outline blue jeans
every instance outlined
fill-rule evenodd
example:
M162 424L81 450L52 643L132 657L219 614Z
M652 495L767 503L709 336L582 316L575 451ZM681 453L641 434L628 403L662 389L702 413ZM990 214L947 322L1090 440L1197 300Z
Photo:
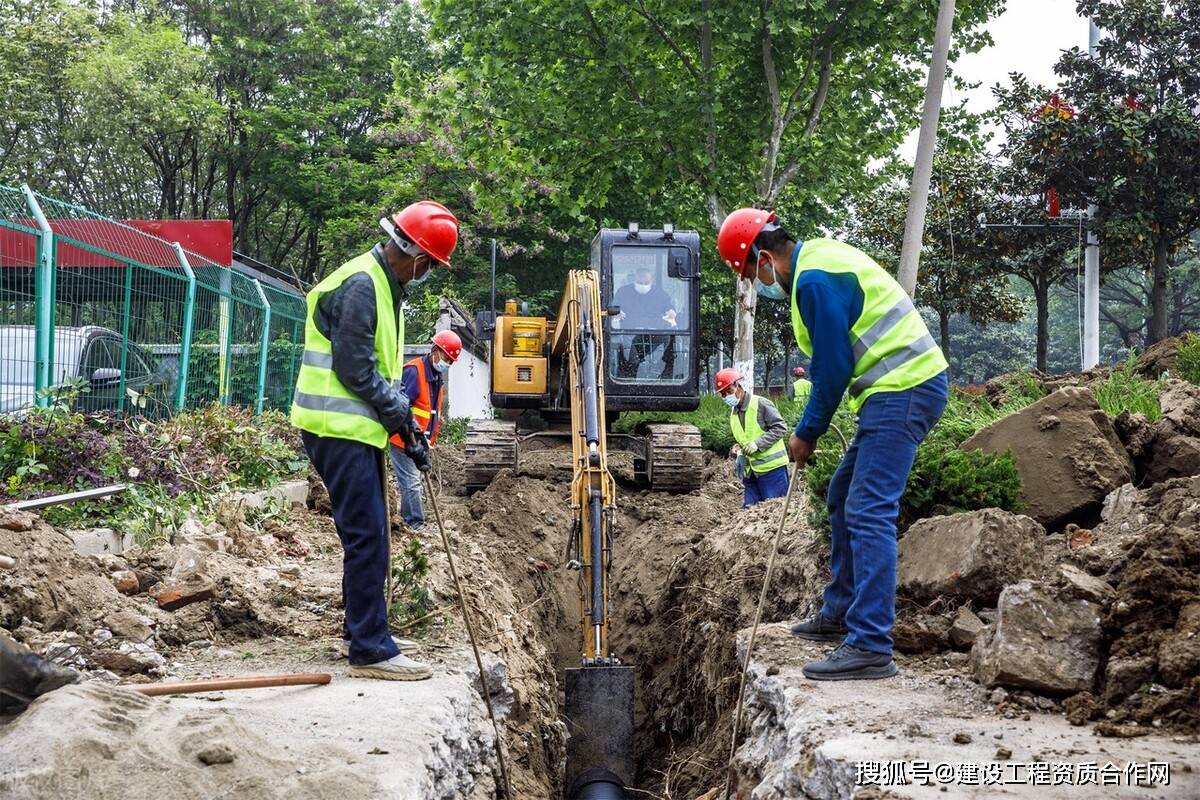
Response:
M302 438L305 449L329 493L336 530L344 550L342 587L345 620L343 637L350 641L349 660L352 665L372 664L393 657L399 652L390 634L385 599L385 582L388 566L388 525L383 487L384 479L380 450L362 443L333 437L324 437L303 431Z
M912 389L871 395L860 410L858 431L832 478L827 497L831 528L831 581L824 590L822 614L833 621L844 621L849 630L845 643L864 650L890 654L893 650L891 632L894 624L897 550L896 524L900 503L918 446L941 416L948 398L948 380L945 372Z
M394 445L389 445L391 459L395 472L399 489L402 520L412 529L418 530L424 527L425 521L423 510L422 479L420 471L416 468L415 463L404 453L403 449Z
M743 479L744 493L744 507L749 507L765 500L784 497L787 493L789 473L787 466L782 466L763 474L757 475L749 471Z

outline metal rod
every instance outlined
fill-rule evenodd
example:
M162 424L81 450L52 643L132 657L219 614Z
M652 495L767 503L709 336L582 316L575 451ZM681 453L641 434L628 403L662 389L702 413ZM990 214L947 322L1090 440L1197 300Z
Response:
M91 489L17 502L4 507L13 510L32 510L67 503L105 498L125 491L128 487L124 483L110 486Z
M924 103L911 185L898 274L900 284L910 296L914 294L917 281L918 264L922 245L933 159L936 147L938 122L955 9L955 0L940 0L931 60L924 99Z
M449 539L441 517L437 501L428 472L424 472L422 477L447 558L449 570L458 595L459 605L480 676L481 691L495 735L495 746L502 783L502 794L505 800L511 800L510 787L503 749L503 742L493 708L471 615L468 609L464 590L458 576Z
M219 678L170 683L143 684L124 687L147 696L156 696L204 692L305 685L328 685L331 681L331 675L327 673L296 673L289 674L235 678Z
M256 415L262 414L265 399L268 358L270 339L271 305L261 284L256 278L253 282L263 306L263 320L260 345L260 352L258 368L256 411Z
M1099 362L1099 284L1100 262L1098 235L1095 225L1096 205L1092 204L1087 208L1088 224L1085 253L1084 305L1082 363L1082 369L1086 370L1096 366ZM1089 57L1096 59L1099 37L1099 29L1094 21L1089 20Z
M497 247L496 238L491 238L491 256L490 260L491 270L491 321L492 329L495 330L496 320L496 263Z
M770 584L783 531L785 526L791 501L801 474L801 467L794 466L791 472L788 491L785 498L771 552L767 566L755 616L742 667L735 715L732 733L726 780L723 794L724 800L729 800L733 774L733 767L742 717L746 680L768 589Z
M185 408L186 402L193 329L194 310L196 291L196 276L179 242L173 242L172 246L176 253L180 266L184 271L188 280L185 296L181 329L181 344L178 368L176 410L181 411Z
M35 281L35 355L34 388L35 405L41 407L49 405L48 391L52 382L54 285L53 281L54 263L54 234L33 192L28 185L23 185L22 190L28 207L36 222L40 232L37 238Z

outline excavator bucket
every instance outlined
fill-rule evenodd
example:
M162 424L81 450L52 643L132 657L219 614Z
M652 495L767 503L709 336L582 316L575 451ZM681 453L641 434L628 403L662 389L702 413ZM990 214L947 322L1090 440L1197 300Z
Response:
M565 671L565 720L568 730L566 769L566 800L627 800L625 788L633 786L635 765L634 758L634 668L627 666L589 666Z

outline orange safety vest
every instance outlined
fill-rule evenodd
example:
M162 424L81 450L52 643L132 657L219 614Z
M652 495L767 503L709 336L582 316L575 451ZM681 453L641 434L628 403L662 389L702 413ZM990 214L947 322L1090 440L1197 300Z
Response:
M439 385L436 397L431 397L431 381L426 369L430 368L425 357L417 357L406 363L404 367L415 366L418 382L418 396L413 400L411 410L415 421L426 435L431 445L436 443L440 429L444 382Z

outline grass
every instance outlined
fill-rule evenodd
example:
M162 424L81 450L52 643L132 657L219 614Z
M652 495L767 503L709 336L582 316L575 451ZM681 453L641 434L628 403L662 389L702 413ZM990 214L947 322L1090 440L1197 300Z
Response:
M1189 335L1184 338L1177 352L1176 368L1180 377L1184 380L1194 384L1200 385L1200 335Z
M1141 414L1151 421L1161 419L1161 409L1159 401L1163 386L1162 379L1152 381L1144 378L1138 373L1135 359L1132 355L1125 363L1114 369L1108 377L1096 384L1093 388L1098 404L1110 416L1114 417L1125 411L1132 413Z

